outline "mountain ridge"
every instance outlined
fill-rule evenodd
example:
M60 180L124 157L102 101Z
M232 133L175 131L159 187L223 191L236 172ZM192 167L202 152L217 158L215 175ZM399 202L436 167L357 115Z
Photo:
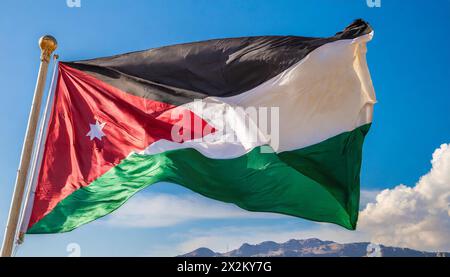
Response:
M179 256L180 257L362 257L373 256L396 257L450 257L450 253L446 252L433 252L421 251L408 248L395 247L372 244L368 242L342 243L343 244L332 241L324 241L314 238L308 239L292 239L283 243L279 243L272 241L265 241L258 244L253 244L244 243L238 248L224 253L216 252L208 248L204 247L199 248L193 251Z

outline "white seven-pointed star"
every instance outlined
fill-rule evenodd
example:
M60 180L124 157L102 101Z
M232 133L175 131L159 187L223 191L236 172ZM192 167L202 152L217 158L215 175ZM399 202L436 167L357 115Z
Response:
M101 140L103 136L105 136L104 132L102 130L104 127L106 123L100 123L97 119L95 124L89 124L90 126L90 130L87 134L86 136L89 136L91 141L95 138Z

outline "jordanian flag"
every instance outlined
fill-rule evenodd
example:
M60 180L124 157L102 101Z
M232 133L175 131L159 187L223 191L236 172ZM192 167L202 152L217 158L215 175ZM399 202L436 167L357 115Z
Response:
M327 38L288 36L267 36L218 39L170 46L98 59L60 63L37 177L25 216L26 232L35 234L66 232L113 212L139 191L160 181L178 184L209 198L232 203L248 211L280 213L316 221L334 223L349 229L356 229L358 214L363 140L371 125L375 95L366 61L366 44L374 34L368 23L358 20L341 32ZM270 121L266 131L259 121ZM260 115L255 119L252 109Z

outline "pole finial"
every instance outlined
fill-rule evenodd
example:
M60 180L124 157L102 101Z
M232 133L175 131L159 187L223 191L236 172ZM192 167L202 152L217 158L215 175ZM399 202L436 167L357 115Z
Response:
M39 39L39 44L41 51L41 61L49 63L48 62L50 61L50 57L54 50L56 50L57 46L57 42L55 38L54 37L49 35L45 35Z

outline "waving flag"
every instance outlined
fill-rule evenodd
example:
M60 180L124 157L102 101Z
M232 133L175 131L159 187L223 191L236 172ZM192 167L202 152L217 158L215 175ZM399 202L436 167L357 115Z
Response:
M318 221L335 223L351 230L356 227L359 203L359 177L361 165L363 140L371 124L375 96L366 62L366 44L374 34L367 23L357 20L343 31L329 38L315 38L291 36L267 36L220 39L170 46L92 60L60 63L53 104L34 195L30 199L30 212L27 216L27 233L45 233L66 232L113 212L139 191L157 182L169 182L181 185L207 197L235 204L246 210L280 213ZM246 111L249 107L264 108L277 107L279 121L270 128L278 133L278 140L267 135ZM251 136L256 125L256 140Z

